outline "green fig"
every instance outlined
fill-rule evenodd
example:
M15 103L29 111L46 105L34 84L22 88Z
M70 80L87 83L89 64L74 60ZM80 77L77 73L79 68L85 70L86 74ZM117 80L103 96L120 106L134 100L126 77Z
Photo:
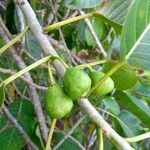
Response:
M72 99L69 98L60 87L57 84L53 84L55 85L50 86L47 91L46 93L45 104L46 111L49 116L53 118L60 119L58 118L62 118L70 112L73 106L73 102Z
M78 98L83 97L88 93L91 87L91 80L89 76L83 71L77 68L73 68L73 67L71 68L67 68L63 81L64 89L67 95L74 99Z
M109 76L106 80L93 91L92 94L96 96L102 96L107 94L113 91L114 87L114 83L112 79L111 79ZM90 71L89 75L92 81L92 87L96 85L96 84L105 74L103 72L97 71Z

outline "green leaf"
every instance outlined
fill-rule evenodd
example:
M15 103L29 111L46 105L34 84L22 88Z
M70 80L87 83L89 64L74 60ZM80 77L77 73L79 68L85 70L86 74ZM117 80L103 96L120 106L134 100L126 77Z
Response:
M66 6L67 7L71 9L80 9L87 8L91 8L95 7L101 3L101 0L91 0L93 1L89 0L65 0L63 1Z
M120 109L119 106L114 98L115 97L105 97L103 100L103 102L106 107L106 109L107 109L112 113L116 115L118 115L120 113Z
M30 135L32 135L35 125L34 112L33 105L27 100L23 99L21 100L17 100L13 103L11 103L8 107L8 108L11 113L18 121L22 126L26 132Z
M6 129L1 132L0 133L0 149L3 150L21 150L21 149L24 145L25 144L22 138L20 137L15 129L16 128L10 128Z
M149 60L150 53L149 55L150 43L149 45L150 41L150 24L149 24L140 37L132 48L126 56L125 58L129 64L135 67L144 70L142 69L146 70L150 70L150 58Z
M137 78L135 73L131 66L130 66L127 64L124 65L111 76L111 77L113 80L115 84L115 88L119 90L126 90L131 88L134 87L137 81ZM104 72L106 73L116 64L118 63L116 62L110 61L104 65Z
M123 25L127 16L127 14L133 0L106 0L97 8L97 12L101 13L102 14L108 18L116 23L121 24L119 25Z
M33 34L31 32L27 32L25 40L25 47L30 54L37 59L40 59L42 55L42 50L37 41Z
M132 137L139 134L140 130L140 124L141 122L138 118L128 111L124 111L124 109L118 116L118 117L123 123L123 124L119 122L123 130L127 137Z
M140 85L136 90L137 93L143 96L150 97L150 86L148 85Z
M93 15L97 17L99 17L100 20L107 23L107 24L111 26L115 29L118 34L121 34L122 29L122 25L121 25L117 23L112 20L111 20L103 15L103 14L98 13L100 12L95 12Z
M0 109L1 109L4 102L5 96L4 87L2 86L0 86Z
M149 124L150 116L150 108L144 105L140 100L135 97L131 96L128 95L123 92L119 91L116 91L114 95L121 104L130 111L142 121L146 126L150 128L150 122Z
M150 47L150 24L149 26L150 20L150 4L149 6L150 0L145 0L143 4L143 1L141 0L137 0L139 1L134 1L128 14L126 20L126 22L123 29L121 43L121 59L125 59L124 58L128 61L128 63L135 67L142 69L150 69L149 49Z
M100 40L104 39L107 35L107 28L105 24L105 23L98 19L100 18L97 17L93 17L91 20L91 21L93 28L95 31L97 35L97 36L99 39ZM95 46L96 43L94 39L93 40L93 36L92 36L90 31L89 30L87 26L85 29L85 37L88 45L91 46Z

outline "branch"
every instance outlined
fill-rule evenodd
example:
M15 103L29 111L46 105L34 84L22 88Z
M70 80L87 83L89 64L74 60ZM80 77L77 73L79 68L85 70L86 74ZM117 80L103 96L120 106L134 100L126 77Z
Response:
M91 33L91 34L94 39L99 50L98 53L99 51L105 56L103 57L107 57L107 54L104 49L97 36L95 30L94 30L90 21L88 18L86 18L84 19L86 24L88 28ZM79 10L79 11L81 15L85 15L85 13L81 10Z
M47 90L48 87L38 85L32 82L31 82L23 76L20 76L21 79L27 83L33 86L37 89L42 90ZM10 70L12 69L8 69L0 68L0 73L4 73L13 75L15 73L17 72Z
M26 133L22 127L18 122L16 118L15 119L4 104L3 106L3 111L6 116L8 119L14 126L17 130L20 135L24 140L29 147L33 150L38 150L37 146L34 144L30 138Z
M48 130L45 119L42 108L39 98L38 94L37 93L36 88L30 84L28 84L30 90L29 91L31 96L33 100L33 104L35 112L36 113L40 128L43 139L46 141L48 133ZM15 47L11 47L10 50L10 52L12 56L17 63L17 64L21 69L26 68L26 65L22 58L23 57L20 57L17 53L15 49ZM6 43L8 43L12 37L9 36L11 36L5 25L4 26L3 22L0 22L0 34L2 38L3 38ZM24 74L24 77L29 81L32 83L33 83L33 81L29 73L25 73L27 74Z
M65 49L64 49L68 56L70 61L73 63L71 64L77 65L74 59L71 55L70 50L69 50L65 41L64 36L62 32L61 27L59 27L58 30L63 43ZM58 23L57 14L56 15L57 12L54 7L53 4L52 0L49 0L51 5L52 11L53 12L56 23Z
M83 117L79 119L71 129L63 138L53 149L54 150L58 149L65 141L66 139L70 137L70 136L77 127L78 125L79 127L79 125L83 120L86 116L83 116Z
M131 150L132 148L129 144L129 143L125 141L122 137L113 130L110 126L101 116L86 98L83 98L78 101L78 102L81 107L85 110L91 119L93 121L106 132L106 136L110 139L116 142L120 148L124 150ZM39 23L37 19L33 10L29 4L27 0L18 0L18 2L24 13L24 14L28 21L31 28L31 29L38 40L43 50L46 54L49 53L53 55L53 54L58 56L51 44L49 42L45 35L42 32L42 28ZM54 67L56 67L55 68L61 77L63 77L65 72L64 66L62 69L62 64L61 66L59 62L58 67L56 63Z

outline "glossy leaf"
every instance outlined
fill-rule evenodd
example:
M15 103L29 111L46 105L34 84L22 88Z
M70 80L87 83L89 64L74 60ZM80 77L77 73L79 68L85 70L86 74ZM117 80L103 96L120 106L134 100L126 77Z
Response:
M116 101L113 97L105 97L103 100L103 102L107 110L108 110L112 113L116 115L118 115L120 113L120 109L119 106Z
M37 41L36 40L36 39L32 33L31 32L27 32L26 34L25 43L25 47L26 49L30 54L31 55L36 58L39 59L40 59L42 54L42 50Z
M118 116L118 117L123 123L124 124L120 123L120 124L123 130L127 137L132 137L139 134L140 132L140 124L141 122L138 118L128 111L122 111Z
M91 8L95 7L101 3L101 0L91 0L93 1L89 0L65 0L63 1L66 6L67 7L71 9L80 9L87 8Z
M102 14L98 13L100 12L96 12L95 11L94 16L99 17L100 20L104 22L113 27L116 31L116 32L120 34L122 30L122 25L121 25L106 17Z
M108 18L116 23L121 24L119 25L123 25L125 21L128 11L133 0L106 0L98 7L97 8L97 12L101 13L102 14Z
M114 95L119 102L127 109L140 119L146 126L150 128L150 122L149 124L150 116L150 108L147 106L143 104L143 102L135 97L131 96L128 95L123 92L119 91L116 91Z
M145 0L143 4L143 1L141 0L137 0L139 1L134 1L133 5L132 5L130 10L127 16L125 25L124 25L121 42L121 58L124 59L125 57L129 64L130 64L135 67L142 69L150 69L149 48L150 49L150 25L149 26L150 20L150 9L149 0Z
M31 102L27 101L29 100L21 99L23 100L17 100L13 103L11 103L8 107L8 108L11 113L18 121L22 126L27 133L31 135L33 131L35 125L34 114L34 110L32 105Z
M130 66L126 64L122 67L111 76L111 77L113 80L115 84L115 88L119 90L126 90L132 88L134 85L135 87L136 81L137 83L137 78L135 73L131 66ZM117 63L112 61L111 61L107 63L106 63L104 67L104 72L106 73Z
M92 25L94 30L95 30L96 34L99 39L100 40L104 39L107 35L107 28L105 24L105 23L98 19L100 18L96 17L93 17L91 20ZM96 43L87 26L86 25L85 32L85 37L88 45L91 46L95 46Z
M148 85L140 85L136 90L137 93L143 96L150 97L150 86Z
M9 149L14 150L18 150L22 149L25 143L24 143L23 139L19 136L17 130L16 132L15 128L10 128L6 129L1 132L0 133L0 149L3 150L11 150Z
M9 105L8 104L8 109L12 115L16 118L18 122L23 128L30 137L32 136L35 126L34 112L32 104L27 100L23 99L21 100L17 100ZM7 119L4 115L0 117L0 122L4 122L1 124L1 128L4 131L0 132L0 149L5 150L19 150L24 147L25 143L21 136L19 134L14 127L11 126L13 125L9 125L7 121ZM2 127L6 126L5 127L5 128Z

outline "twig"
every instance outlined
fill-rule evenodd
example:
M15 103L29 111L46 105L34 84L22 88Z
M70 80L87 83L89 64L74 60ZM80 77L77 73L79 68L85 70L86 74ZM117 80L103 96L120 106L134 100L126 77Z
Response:
M58 149L63 143L68 137L69 139L69 137L77 127L83 120L86 116L84 116L80 118L71 129L63 138L53 149L54 150Z
M37 118L39 122L40 128L42 135L43 138L46 142L48 131L48 130L45 119L42 108L39 98L38 94L37 93L36 88L30 84L28 84L30 91L29 91L31 96L33 100L33 104L35 112L37 116ZM15 49L15 47L11 47L10 50L10 52L12 56L17 63L18 66L22 69L26 67L26 65L22 58L23 57L20 57L17 53ZM6 43L8 43L10 40L11 39L10 34L6 27L3 23L4 22L0 22L0 34ZM29 81L32 83L33 83L33 81L29 73L25 73L27 74L24 74L24 77Z
M69 135L69 137L67 138L69 138L76 143L79 147L80 148L82 149L80 150L84 150L86 149L82 146L84 145L81 145L81 143L71 135ZM55 130L55 132L60 133L64 135L65 135L65 132L64 132L60 130Z
M34 144L30 138L26 133L22 127L21 125L20 127L20 125L16 119L16 117L15 119L4 104L3 107L3 111L6 116L8 119L14 126L17 130L20 135L24 140L29 147L33 150L38 150L37 146Z
M85 149L78 140L77 141L74 137L70 136L68 137L73 141L79 146L81 150L85 150Z
M107 56L107 54L104 49L97 36L95 31L94 30L90 21L88 18L86 18L84 19L86 24L88 28L91 33L91 34L95 41L97 46L98 47L100 52L104 55L105 59ZM81 10L79 10L80 14L82 15L86 14Z
M58 28L59 32L61 38L65 49L64 49L69 57L70 61L75 65L76 65L76 63L74 59L71 55L70 50L69 50L65 41L64 36L62 32L61 27ZM53 4L52 0L49 0L51 5L52 11L54 15L55 21L58 22L56 11L53 5Z
M20 77L20 78L27 83L33 86L37 89L42 90L47 90L48 87L42 86L36 85L38 84L33 83L28 80L23 76ZM0 72L3 73L13 74L17 72L10 70L12 69L8 69L0 68Z

